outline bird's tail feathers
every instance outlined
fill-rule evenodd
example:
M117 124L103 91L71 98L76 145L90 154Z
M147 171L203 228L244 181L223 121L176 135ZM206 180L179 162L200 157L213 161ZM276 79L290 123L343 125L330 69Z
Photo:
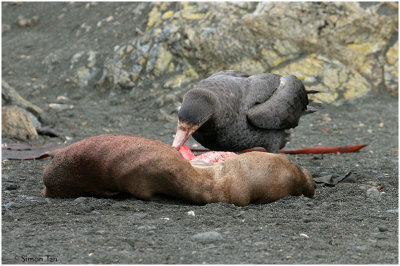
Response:
M324 105L321 103L315 102L311 100L310 100L308 105L307 106L306 110L303 111L302 115L306 115L312 113L313 113L324 108Z

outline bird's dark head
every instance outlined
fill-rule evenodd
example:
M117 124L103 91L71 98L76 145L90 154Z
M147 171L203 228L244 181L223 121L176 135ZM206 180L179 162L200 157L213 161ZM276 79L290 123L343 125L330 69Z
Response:
M172 146L178 149L183 145L189 137L194 132L212 117L216 109L216 101L214 95L208 91L196 89L194 89L185 94L185 95L181 106L178 113L178 126L174 141Z

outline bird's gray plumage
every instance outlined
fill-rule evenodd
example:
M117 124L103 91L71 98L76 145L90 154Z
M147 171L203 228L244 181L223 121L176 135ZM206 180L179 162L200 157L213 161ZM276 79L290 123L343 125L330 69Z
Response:
M219 72L201 81L191 90L186 93L179 114L179 119L184 121L186 117L191 117L202 112L208 112L207 120L193 133L193 137L204 146L213 150L237 151L255 147L264 147L270 152L278 152L288 141L289 134L288 129L296 127L302 114L315 111L311 108L307 110L309 102L306 91L301 81L293 75L283 76L275 74L259 74L251 76L241 71L228 70ZM202 102L206 103L208 108L201 108ZM209 102L213 103L210 108Z

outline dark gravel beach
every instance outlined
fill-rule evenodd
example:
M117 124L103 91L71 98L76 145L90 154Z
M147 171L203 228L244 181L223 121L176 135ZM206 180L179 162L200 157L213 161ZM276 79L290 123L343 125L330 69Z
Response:
M48 199L41 196L43 170L50 160L2 160L2 263L9 264L40 263L76 264L99 263L157 264L164 263L203 264L270 263L291 264L295 263L398 264L398 99L384 91L338 106L328 104L325 109L302 118L298 127L293 130L291 140L286 147L332 146L354 144L369 144L357 153L315 155L290 155L296 162L309 170L314 178L330 175L334 178L352 174L334 187L318 185L313 199L290 196L271 204L240 207L220 203L198 206L172 199L145 201L126 196L119 196L111 199L84 197L73 199ZM85 89L74 87L67 81L60 80L54 86L46 87L32 81L33 76L39 79L46 70L41 65L46 50L40 36L12 24L19 13L29 17L34 15L29 8L13 6L3 7L3 22L12 26L3 33L2 44L3 79L16 88L24 98L44 109L44 118L61 137L41 136L31 144L62 143L70 144L90 136L107 133L135 135L156 139L171 144L177 121L169 121L160 118L158 105L152 97L132 98L130 91L119 89L107 94L97 89ZM61 45L66 41L56 36L68 35L74 20L84 20L88 14L75 12L76 17L70 17L57 30L51 26L51 19L46 20L44 13L39 14L40 22L36 27L43 31L53 31L53 40L42 38L68 50L74 46ZM62 110L49 107L48 103L56 103L59 95L67 96L65 103L74 107ZM49 3L45 12L58 15L57 7ZM3 137L2 144L18 142L13 138ZM84 45L90 41L82 35L78 45ZM113 46L113 40L105 39L103 45ZM96 12L103 12L98 5Z

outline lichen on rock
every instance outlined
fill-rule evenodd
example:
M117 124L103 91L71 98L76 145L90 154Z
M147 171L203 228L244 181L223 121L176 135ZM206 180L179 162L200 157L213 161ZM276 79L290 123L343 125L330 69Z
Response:
M70 66L74 72L73 79L81 87L96 85L104 90L111 90L116 87L129 89L132 95L156 98L173 90L182 94L201 79L222 70L235 69L253 74L267 72L297 75L309 89L318 89L324 93L313 96L315 100L338 104L365 96L371 92L376 94L381 87L391 92L399 90L397 85L398 75L397 71L398 51L397 46L398 18L397 13L392 10L398 8L398 4L372 3L368 5L356 2L247 2L240 3L220 2L156 2L137 4L136 13L142 13L146 20L140 30L133 24L132 36L106 51L87 50L72 57Z

